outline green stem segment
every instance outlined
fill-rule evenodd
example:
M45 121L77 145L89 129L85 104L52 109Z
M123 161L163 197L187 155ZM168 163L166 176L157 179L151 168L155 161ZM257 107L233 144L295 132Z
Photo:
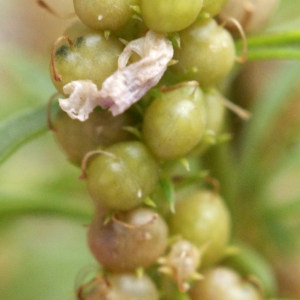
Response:
M299 29L294 31L275 33L254 36L247 38L248 52L248 60L276 59L300 59L300 33ZM243 40L238 40L236 43L237 50L241 51L243 44Z
M283 48L284 47L274 48L251 48L250 46L248 53L247 59L248 61L253 60L257 60L278 59L299 60L300 58L300 47L296 48L289 47Z

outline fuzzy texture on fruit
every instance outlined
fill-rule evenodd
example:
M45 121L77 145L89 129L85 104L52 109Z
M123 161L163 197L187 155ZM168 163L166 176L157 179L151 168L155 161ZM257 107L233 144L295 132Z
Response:
M156 33L152 31L148 31L145 37L134 40L127 44L118 61L118 70L110 76L103 82L101 90L98 90L95 84L88 80L73 81L64 86L64 93L71 96L65 99L59 99L60 107L68 113L70 117L84 122L88 117L89 113L98 105L104 108L108 108L114 116L121 114L133 104L139 100L151 88L157 84L166 70L168 64L173 56L173 48L171 43L164 35ZM128 61L134 51L142 58L140 60L127 66Z

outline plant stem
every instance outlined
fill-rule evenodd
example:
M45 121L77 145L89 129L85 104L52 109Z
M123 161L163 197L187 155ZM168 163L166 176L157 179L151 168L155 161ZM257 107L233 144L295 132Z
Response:
M247 38L248 53L248 60L276 59L300 59L300 33L299 29L294 31L260 35ZM242 50L244 41L238 40L236 43L236 47L238 51Z
M255 60L279 59L283 59L294 60L300 59L300 48L285 47L285 48L281 47L277 48L251 48L251 46L248 50L248 54L247 59L248 61Z
M248 46L275 46L291 44L298 44L299 46L300 40L300 30L296 30L294 31L275 33L271 33L262 35L254 36L247 38L247 42ZM243 42L239 41L236 45L240 45Z

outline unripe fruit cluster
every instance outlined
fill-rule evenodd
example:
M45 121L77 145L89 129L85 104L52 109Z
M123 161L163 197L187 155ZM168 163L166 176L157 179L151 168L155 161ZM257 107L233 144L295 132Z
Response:
M158 271L169 275L176 286L174 293L188 291L191 282L200 280L202 268L212 268L224 258L231 234L230 214L221 196L215 191L199 188L198 182L189 183L189 194L184 196L175 195L168 197L179 180L175 169L183 169L182 162L203 154L222 132L225 115L222 95L217 91L216 86L231 70L235 59L235 48L231 35L212 18L221 10L226 0L117 0L74 0L75 10L80 20L66 30L64 40L57 44L52 54L51 70L52 80L58 91L64 96L68 94L64 88L69 82L86 81L94 83L99 90L110 76L127 68L118 66L118 58L124 51L124 38L127 42L143 37L148 30L159 33L161 39L169 38L174 44L174 65L168 68L161 79L148 93L144 92L137 103L121 114L114 116L107 110L97 107L85 122L70 119L64 112L60 112L53 122L57 140L67 155L70 161L78 165L82 162L83 175L86 179L88 190L94 202L96 214L88 230L88 244L93 255L100 265L103 278L97 278L89 285L83 285L78 293L78 299L145 300L159 300L159 295L156 285L162 281ZM222 290L214 273L227 271L211 269L203 283L203 293L211 295L203 298L200 289L196 284L189 293L192 300L202 299L221 300L218 294L209 294L211 290ZM133 48L137 55L130 56L128 68L143 60L144 49ZM235 273L228 272L228 280L242 290ZM77 99L82 103L93 96L88 92ZM180 171L181 182L190 175L187 171ZM149 54L144 60L146 65L155 63ZM123 77L122 82L116 81L115 86L129 82L131 78ZM260 299L254 288L253 295L245 300ZM131 85L132 90L144 79L137 77L137 83ZM144 276L137 276L135 272L144 268ZM109 107L111 100L108 96L105 105ZM169 205L167 211L161 209L165 204ZM197 172L201 172L200 166L195 166ZM170 182L168 187L161 183Z

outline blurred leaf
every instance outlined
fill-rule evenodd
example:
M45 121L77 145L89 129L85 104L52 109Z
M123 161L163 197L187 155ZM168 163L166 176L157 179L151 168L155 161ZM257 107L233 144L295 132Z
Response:
M278 0L279 4L275 13L269 21L269 24L265 31L267 32L270 31L274 32L275 31L280 31L298 28L300 27L300 20L298 8L299 8L299 0L287 0L285 1L279 1Z
M242 189L246 186L252 188L252 185L255 181L260 184L260 179L258 179L257 166L259 159L261 148L266 132L275 125L277 115L287 103L288 101L292 101L290 95L298 85L300 74L300 62L293 62L282 67L278 73L271 77L269 83L256 101L256 104L253 110L253 116L250 122L247 123L242 134L243 140L241 144L243 145L241 159L239 169L239 188ZM260 174L265 177L266 174Z
M171 179L166 177L160 179L159 183L163 193L164 198L168 203L170 207L171 212L174 213L175 211L175 193L173 184Z
M21 300L25 299L36 300L58 300L75 299L75 292L74 288L76 275L80 273L81 268L92 264L97 265L91 255L85 242L86 238L86 228L79 224L66 219L48 217L44 216L35 216L14 218L10 225L5 229L0 238L0 242L1 246L0 251L1 259L0 282L0 299L7 299Z
M26 107L31 107L39 104L47 99L53 92L55 90L51 81L47 66L48 62L36 55L33 55L15 46L8 43L0 46L0 95L1 99L0 106L0 119L4 118L8 115L16 111Z
M40 57L24 52L24 50L16 50L16 47L11 45L6 45L5 47L1 47L0 52L0 58L1 72L8 81L11 89L18 92L18 95L22 95L22 103L25 99L32 103L41 103L41 99L45 101L44 97L53 93L54 89L49 73L48 68L45 68L45 61Z
M298 218L299 217L300 209L300 197L298 198L293 200L286 203L281 204L271 208L267 208L266 211L266 213L278 218L279 220L283 220L285 218L292 217L294 216Z
M83 203L73 203L73 205L67 202L61 201L56 201L57 198L60 199L62 195L53 194L53 193L49 196L43 195L42 199L38 198L19 197L2 194L0 194L0 219L10 217L8 218L24 215L41 215L60 216L61 218L65 218L72 219L78 222L87 224L90 223L92 214L92 209Z
M299 232L297 232L293 231L291 227L289 226L275 214L264 214L264 224L268 234L269 241L270 241L276 244L276 248L280 249L283 253L291 253L297 248L295 248L298 242Z
M285 152L284 155L284 156L280 161L276 162L277 164L278 173L284 169L289 169L297 167L295 166L300 166L300 144L296 144Z
M205 170L203 171L202 171L190 173L188 175L184 175L175 185L175 189L178 190L182 188L190 186L196 183L202 182L209 174L209 171Z
M245 276L250 275L254 275L261 283L265 293L268 297L276 295L276 291L277 289L275 276L271 266L268 262L262 255L249 245L238 241L234 241L234 245L239 249L239 252L230 256L223 261L223 264L233 268L238 271L241 275Z
M1 138L0 143L0 163L3 163L8 156L10 155L23 144L37 136L47 131L46 109L47 109L45 104L29 108L30 109L25 109L6 119L0 122L0 134Z

